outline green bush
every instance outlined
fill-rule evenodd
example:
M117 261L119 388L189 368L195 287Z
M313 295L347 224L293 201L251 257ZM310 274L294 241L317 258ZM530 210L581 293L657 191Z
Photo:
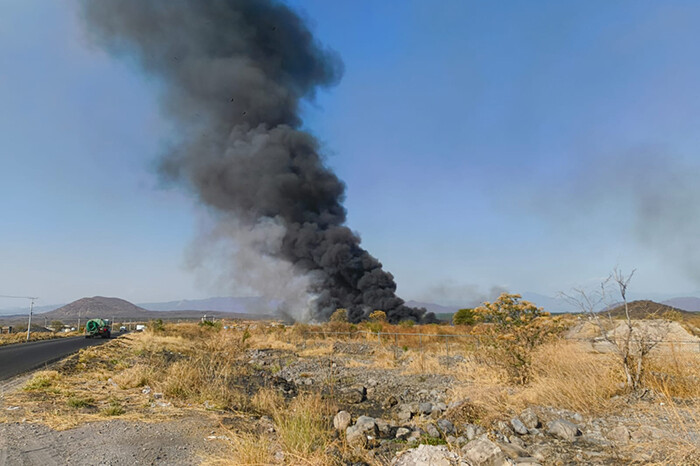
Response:
M477 322L477 316L473 308L466 308L465 309L461 309L455 313L452 320L454 325L475 325Z

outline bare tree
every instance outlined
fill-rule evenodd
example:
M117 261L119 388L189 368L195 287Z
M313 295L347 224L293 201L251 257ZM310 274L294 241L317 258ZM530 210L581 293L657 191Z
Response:
M656 336L649 326L632 319L629 303L627 297L627 291L635 270L627 275L616 267L608 277L601 282L599 290L590 292L582 288L575 288L571 294L561 293L564 298L585 313L598 328L601 338L608 343L620 360L626 379L626 386L630 389L635 391L641 388L647 359L650 352L665 336L668 331L668 326L661 328ZM610 287L615 288L621 299L621 306L624 311L624 322L622 326L615 324L611 310L615 306L611 299ZM609 331L606 329L601 317L603 309L607 318ZM649 315L656 314L649 311Z

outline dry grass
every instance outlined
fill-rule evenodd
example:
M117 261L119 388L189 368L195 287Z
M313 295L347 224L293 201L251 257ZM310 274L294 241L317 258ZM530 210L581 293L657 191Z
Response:
M278 463L275 459L273 449L273 439L268 435L263 436L256 434L244 432L236 432L230 431L228 443L230 448L229 453L225 458L211 458L206 464L223 465L230 465L232 464L250 466L264 466Z
M287 407L275 410L273 417L275 424L279 441L286 455L298 459L300 463L324 465L329 463L330 459L326 454L326 450L331 440L330 416L334 415L337 410L329 401L323 399L317 394L302 394L291 402Z
M78 332L33 332L30 336L30 341L38 341L59 338L72 337L82 335ZM9 334L0 334L0 346L19 343L24 343L27 341L26 336L26 329L24 332L20 332Z

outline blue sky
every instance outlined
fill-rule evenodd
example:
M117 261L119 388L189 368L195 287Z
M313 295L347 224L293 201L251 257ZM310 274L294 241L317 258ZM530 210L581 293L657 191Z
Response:
M641 295L683 295L700 291L700 274L695 269L699 191L693 183L699 164L700 65L698 59L700 5L695 2L524 2L294 0L290 3L307 17L320 41L339 52L347 70L339 85L321 93L305 110L305 126L322 140L328 163L346 183L349 225L361 234L364 244L396 277L402 297L457 305L496 287L547 294L595 282L615 266L638 269L632 288ZM162 186L152 168L172 129L158 111L156 83L86 43L74 1L8 0L0 3L0 294L35 294L44 305L95 295L117 296L137 302L238 294L236 287L220 288L187 269L184 258L203 216L188 195ZM15 304L0 299L0 308Z

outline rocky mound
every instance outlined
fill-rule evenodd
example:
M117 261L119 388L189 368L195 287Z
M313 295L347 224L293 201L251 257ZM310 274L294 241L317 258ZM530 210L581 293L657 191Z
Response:
M661 318L667 312L677 312L684 318L698 317L698 313L691 312L676 308L665 304L659 303L649 300L639 300L628 303L631 319L638 319ZM615 318L625 318L625 310L624 305L619 305L610 310L600 311L606 315L609 313Z
M51 320L64 320L82 318L91 318L95 317L104 318L114 318L118 319L129 318L139 318L150 314L148 311L125 300L118 298L95 296L97 297L83 298L68 304L58 309L41 315Z

